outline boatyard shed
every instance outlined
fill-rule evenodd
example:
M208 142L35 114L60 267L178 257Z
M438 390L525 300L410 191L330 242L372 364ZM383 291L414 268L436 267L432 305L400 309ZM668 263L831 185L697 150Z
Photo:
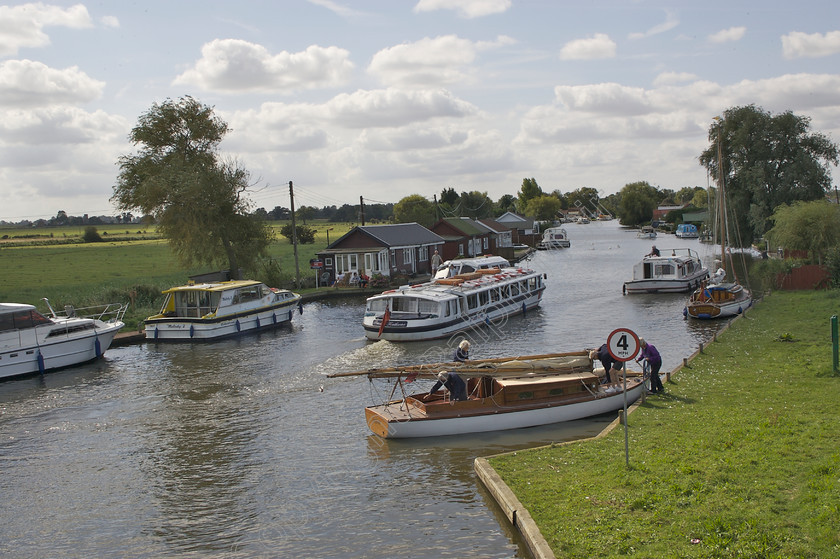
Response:
M320 267L320 285L330 285L342 274L352 277L353 272L370 276L381 274L389 277L397 275L415 276L431 273L431 258L436 248L443 255L444 239L420 224L413 223L383 225L357 226L319 252L317 260Z

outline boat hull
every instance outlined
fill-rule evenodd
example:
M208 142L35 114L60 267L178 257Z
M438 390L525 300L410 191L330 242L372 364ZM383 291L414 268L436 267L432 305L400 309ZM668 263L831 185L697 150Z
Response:
M390 418L386 406L373 406L365 409L367 425L374 434L384 438L414 438L455 435L515 429L545 425L575 420L611 412L622 408L625 401L624 393L617 388L613 393L594 398L572 403L542 404L537 408L521 409L497 406L475 415L464 415L457 417L396 420ZM641 379L628 379L627 404L635 402L646 389L645 384Z
M748 293L734 300L724 302L702 301L691 301L685 306L684 313L685 316L697 319L704 320L733 317L741 314L752 305L752 297Z
M160 341L205 341L231 337L254 331L278 327L291 321L295 310L299 305L299 298L289 300L281 305L241 313L226 317L217 317L210 319L176 317L147 319L145 326L146 339Z
M88 319L72 319L67 322L66 334L44 337L41 332L35 333L38 337L37 341L15 331L3 333L0 337L0 378L5 379L19 376L56 370L92 361L101 357L110 346L116 334L124 325L121 321L109 322L94 321L96 327L73 331L73 327ZM54 333L62 328L60 324L47 327L39 327Z
M624 283L624 291L629 294L658 293L684 293L690 291L698 286L702 280L708 277L708 273L703 273L695 276L678 280L653 279L629 281Z

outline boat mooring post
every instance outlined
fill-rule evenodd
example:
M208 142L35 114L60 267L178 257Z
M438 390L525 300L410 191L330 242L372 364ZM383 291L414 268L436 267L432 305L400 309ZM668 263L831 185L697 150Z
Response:
M833 315L830 319L832 336L833 356L833 368L834 374L840 373L840 364L838 361L838 343L840 343L840 339L838 339L838 319L837 315Z

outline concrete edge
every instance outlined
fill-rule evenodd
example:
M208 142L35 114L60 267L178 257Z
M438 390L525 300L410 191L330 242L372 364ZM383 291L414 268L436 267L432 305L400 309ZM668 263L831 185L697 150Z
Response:
M522 450L501 453L484 457L477 457L474 461L474 471L510 523L519 533L532 555L536 559L555 559L555 555L528 511L489 463L488 458L522 452ZM525 449L527 451L583 443L605 437L622 424L623 408L614 420L595 436ZM689 366L690 362L704 351L701 343L698 348L679 365L666 374L666 382L678 371ZM737 321L746 317L747 310L722 327L706 345L716 342L718 334L725 332ZM644 393L641 398L632 404L627 411L628 416L646 400Z

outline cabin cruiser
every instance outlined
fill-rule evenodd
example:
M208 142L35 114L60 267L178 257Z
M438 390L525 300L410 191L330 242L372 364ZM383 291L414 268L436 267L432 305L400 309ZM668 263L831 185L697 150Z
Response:
M570 242L566 230L560 227L552 227L545 230L541 241L537 244L536 248L539 250L546 250L562 248L570 248Z
M664 293L687 292L696 287L709 277L709 271L703 264L696 252L690 249L667 249L662 256L647 255L633 267L633 279L624 283L623 292L627 294L650 293Z
M79 312L91 309L76 309L69 305L65 307L65 314L61 315L54 311L48 301L44 299L50 311L49 316L40 313L34 305L13 303L0 303L0 378L7 378L34 373L41 373L94 360L102 356L110 346L116 334L125 324L121 321L128 305L109 305L97 308L97 312L89 316L79 316Z
M184 341L217 339L260 329L275 327L291 321L295 309L302 313L301 296L286 289L270 288L263 283L252 280L234 280L196 284L174 287L163 292L166 296L160 313L145 319L145 338L161 341Z
M512 266L509 261L499 256L458 259L444 262L430 282L402 286L371 297L367 299L363 323L366 337L371 340L416 341L443 338L468 329L493 325L512 315L524 313L539 306L545 288L544 275L533 270Z

